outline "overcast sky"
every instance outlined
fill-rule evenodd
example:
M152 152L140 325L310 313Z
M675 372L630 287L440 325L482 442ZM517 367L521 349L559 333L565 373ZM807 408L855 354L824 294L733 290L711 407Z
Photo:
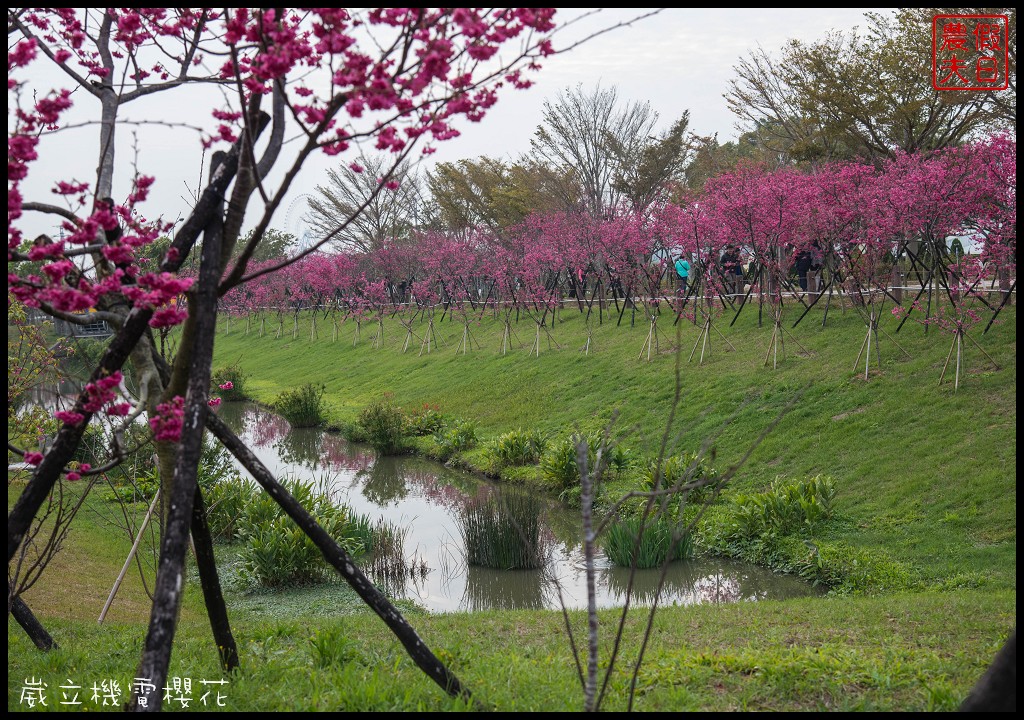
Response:
M462 123L462 137L439 144L432 161L447 161L484 156L510 160L529 150L531 136L541 121L544 100L555 100L559 92L582 84L583 89L615 88L620 103L648 102L659 117L659 130L663 130L689 109L691 131L704 135L717 134L721 142L736 138L735 120L723 97L737 61L759 46L775 56L791 37L811 41L823 39L830 30L868 29L867 9L696 9L667 9L597 37L568 52L546 60L542 71L533 75L535 86L525 91L508 90L480 124ZM188 189L197 186L200 177L197 135L129 124L119 131L118 170L129 173L134 156L131 135L138 132L139 166L148 173L156 162L160 170L155 196L165 219L186 214ZM78 180L94 178L95 128L87 130L89 151L83 153L73 131L60 136L32 169L26 191L45 180L46 190L26 199L44 199L55 178L68 176L71 166ZM322 157L307 166L273 226L301 236L304 197L326 182L325 171L343 160ZM556 37L556 49L599 29L640 16L655 9L605 9ZM132 119L160 117L158 110L133 107L123 114ZM192 115L196 124L209 125L209 110L198 105ZM562 9L556 18L563 20L580 15L582 10ZM121 198L127 191L123 177L116 182ZM43 169L49 166L61 169L51 174ZM40 228L33 232L54 232L54 228ZM87 98L78 97L80 102L92 106ZM892 9L873 9L886 14Z
M560 91L582 83L585 90L598 86L616 88L620 102L650 102L664 129L689 109L691 130L702 135L718 134L721 142L736 138L735 119L723 97L737 61L759 45L774 56L792 38L808 41L824 39L830 30L867 29L866 9L844 8L818 9L731 9L685 8L664 10L593 39L566 54L549 59L530 90L507 94L480 126L467 125L461 138L442 145L437 154L448 160L484 154L513 157L528 150L530 137L542 118L543 100L555 98ZM604 10L570 33L575 37L585 36L586 29L608 26L655 10L617 8ZM578 10L559 10L574 17ZM893 9L871 9L886 14ZM564 40L558 39L555 47L563 47Z

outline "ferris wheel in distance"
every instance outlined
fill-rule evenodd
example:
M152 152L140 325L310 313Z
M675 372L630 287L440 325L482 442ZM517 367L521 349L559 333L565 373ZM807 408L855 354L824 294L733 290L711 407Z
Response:
M305 214L309 207L308 202L314 198L310 193L304 193L295 197L290 203L285 215L285 226L284 231L296 237L296 250L301 251L306 249L316 240L308 224Z

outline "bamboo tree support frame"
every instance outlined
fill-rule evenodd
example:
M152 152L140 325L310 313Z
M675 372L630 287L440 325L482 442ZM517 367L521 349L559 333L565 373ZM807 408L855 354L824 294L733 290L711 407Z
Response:
M371 345L372 349L378 349L383 348L385 332L383 318L379 317L376 324L377 326Z
M98 624L102 624L109 609L130 566L132 561L136 554L144 533L150 521L155 508L159 500L160 492L158 488L136 535L135 539L122 568L110 592L98 618Z
M432 346L439 347L443 341L441 337L437 335L432 313L428 317L427 329L421 343L420 351L418 355L421 356L425 350L428 355L431 352Z
M657 325L657 321L658 317L657 313L650 313L651 321L649 331L646 339L637 358L641 360L646 350L647 356L647 361L650 362L651 358L652 347L656 356L660 351L658 339L658 334L660 330Z
M506 355L512 344L512 336L516 334L516 340L519 341L519 339L512 327L511 322L507 314L506 314L502 336L500 351L502 355Z
M462 338L456 351L456 355L461 350L462 354L466 355L467 350L474 341L470 329L468 320L464 322L464 330ZM477 343L477 349L481 349L479 343Z
M956 352L956 360L954 380L954 393L958 390L961 371L963 363L963 339L965 338L975 345L985 356L992 364L997 371L1001 368L990 355L962 328L958 328L954 333L954 337L941 374L939 380L938 384L941 385L945 375L951 358L954 351Z
M587 337L585 342L582 348L580 348L580 352L584 353L585 355L589 355L589 350L592 344L592 328L588 319L586 324L587 332Z

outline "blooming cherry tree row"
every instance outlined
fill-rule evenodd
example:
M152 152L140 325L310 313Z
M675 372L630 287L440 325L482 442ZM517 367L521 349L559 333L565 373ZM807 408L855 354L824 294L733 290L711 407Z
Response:
M1015 240L1015 142L1004 135L934 155L902 155L880 168L849 163L828 164L811 173L746 166L710 179L702 193L684 194L676 204L599 220L569 213L534 215L499 235L484 229L457 236L436 232L415 233L408 241L394 241L377 254L312 254L291 268L223 298L227 311L242 315L258 308L297 309L328 305L356 314L389 303L395 307L468 306L491 303L543 312L568 300L582 302L590 293L644 302L671 301L672 262L681 254L690 258L710 297L730 292L721 261L728 248L738 247L751 268L748 279L763 278L754 291L777 307L793 289L789 279L800 253L810 253L847 292L892 291L894 262L901 257L920 287L937 282L954 302L978 292L978 278L997 269L1013 271ZM950 257L945 242L953 235L970 238L979 251L959 258ZM387 287L386 300L374 281Z

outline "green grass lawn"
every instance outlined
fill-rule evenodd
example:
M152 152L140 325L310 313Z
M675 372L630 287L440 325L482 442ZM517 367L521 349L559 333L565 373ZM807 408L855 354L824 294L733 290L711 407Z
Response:
M1016 623L1015 474L1015 308L1008 308L989 332L971 334L995 363L968 341L958 391L949 375L939 384L951 337L909 322L899 333L887 313L881 323L882 368L853 368L866 328L854 310L833 304L826 320L817 309L792 328L797 313L788 310L778 366L770 358L771 325L758 326L757 306L717 319L703 363L699 363L699 327L660 318L650 361L644 346L652 326L643 315L591 317L590 335L581 313L569 308L541 332L540 355L530 354L537 328L526 316L515 325L514 348L501 353L503 323L489 316L469 325L472 341L466 353L458 352L464 324L434 316L440 345L421 347L426 322L417 317L408 349L402 352L408 332L396 319L385 318L383 342L373 343L376 325L364 322L356 343L351 319L334 331L330 318L319 317L313 339L310 315L285 318L279 338L276 318L268 317L262 338L258 321L219 323L214 368L237 362L249 375L248 390L266 404L283 391L311 382L325 385L332 424L343 426L387 392L408 410L435 404L447 415L472 420L483 440L512 429L537 427L556 435L603 426L616 412L615 436L636 453L655 455L672 411L677 369L682 398L669 431L669 452L693 451L710 441L719 469L735 464L794 398L796 402L738 472L730 492L759 490L775 479L831 475L838 485L837 516L823 539L872 557L886 557L912 580L895 592L875 584L870 592L819 599L661 608L637 682L634 710L937 711L956 709ZM416 670L379 619L363 610L342 587L322 590L329 607L302 594L260 598L229 588L229 602L243 666L226 686L226 710L465 710ZM111 676L130 683L145 632L148 603L137 574L114 605L109 623L99 627L95 620L131 541L94 514L83 516L61 557L26 598L63 649L39 654L9 618L9 710L27 710L20 698L26 678L43 678L54 694L70 678L83 685ZM560 613L544 611L430 615L405 607L411 624L483 704L504 711L579 710L583 697ZM171 675L220 678L196 582L187 588ZM625 710L643 619L635 609L627 619L622 655L610 680L605 710ZM615 611L601 611L601 643L605 659L618 619ZM581 613L569 613L578 643L585 625Z
M737 491L761 488L777 477L796 479L822 474L833 476L839 485L839 510L846 522L834 532L852 546L891 554L933 584L1015 587L1015 308L1006 309L986 335L976 329L976 341L999 367L967 341L959 389L955 393L949 368L943 384L938 383L952 341L949 335L909 322L897 333L897 321L886 313L880 326L881 372L873 361L868 380L854 364L867 330L858 313L834 303L826 316L816 308L792 328L798 314L790 309L784 319L783 358L764 365L773 331L766 314L759 328L757 305L747 306L732 325L733 314L723 315L712 328L710 353L699 363L699 327L663 316L657 326L658 350L648 362L644 347L651 325L641 313L590 318L590 352L583 354L588 328L580 312L567 307L552 326L541 332L540 356L529 352L536 335L535 323L524 316L513 328L523 346L501 354L503 323L488 315L470 325L472 343L465 353L457 352L465 330L459 319L435 319L435 329L444 344L428 353L416 337L403 353L407 331L396 319L385 318L383 342L374 347L375 323L363 323L356 344L354 321L341 322L335 340L332 319L318 317L315 338L309 314L284 318L282 338L276 337L277 320L268 318L261 338L258 321L220 324L214 367L236 363L251 375L248 386L255 399L269 404L283 390L307 383L323 384L333 422L352 423L362 408L389 393L406 409L436 404L444 413L473 420L484 439L517 428L539 428L555 435L602 427L617 410L616 434L624 446L654 456L671 414L678 365L681 400L669 431L669 453L696 450L709 441L720 469L738 462L761 433L796 398L795 404L751 455L734 480ZM418 317L412 328L422 337L426 323Z

